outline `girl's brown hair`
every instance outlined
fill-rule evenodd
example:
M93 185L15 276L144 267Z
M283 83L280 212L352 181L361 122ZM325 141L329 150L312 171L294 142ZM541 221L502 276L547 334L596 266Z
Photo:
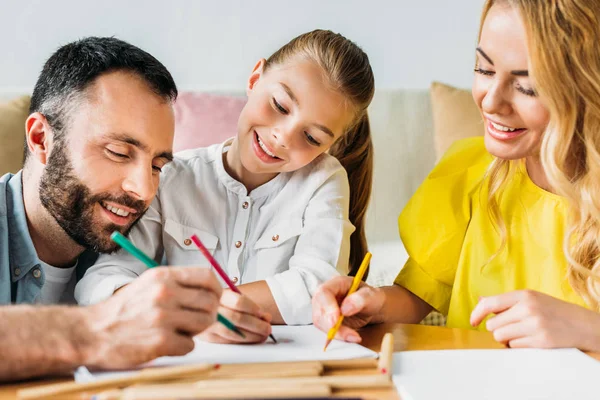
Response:
M267 59L265 70L270 66L283 63L293 58L301 57L313 61L322 68L331 87L345 96L357 112L352 125L347 130L330 148L329 154L337 158L347 171L350 185L350 203L349 218L357 230L351 235L351 245L349 269L349 275L355 275L368 249L365 234L365 214L371 196L373 161L373 150L367 109L374 95L374 77L367 55L356 44L339 34L326 30L317 30L297 36Z

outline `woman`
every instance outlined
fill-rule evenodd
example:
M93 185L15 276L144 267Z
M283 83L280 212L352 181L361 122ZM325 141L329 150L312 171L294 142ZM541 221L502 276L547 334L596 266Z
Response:
M484 7L478 45L473 95L485 122L485 136L455 143L413 197L399 218L401 236L410 257L392 287L372 288L366 285L338 305L350 286L350 277L337 277L322 285L313 299L313 320L322 330L329 330L340 313L347 316L337 338L358 343L360 337L354 329L373 322L418 322L434 308L448 316L448 326L475 327L493 332L495 339L512 347L574 347L595 351L600 350L599 278L600 262L600 124L600 2L588 0L488 0Z

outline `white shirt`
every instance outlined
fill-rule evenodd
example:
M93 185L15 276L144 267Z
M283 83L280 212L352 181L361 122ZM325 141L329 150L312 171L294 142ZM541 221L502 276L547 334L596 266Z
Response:
M341 272L347 273L350 248L350 236L355 229L348 219L349 199L349 186L346 172L337 159L324 153L308 165L294 172L281 173L270 181L248 193L244 185L234 179L224 170L223 157L232 139L222 144L181 152L163 170L158 193L151 206L129 235L130 241L162 265L176 265L211 266L189 238L193 235L197 235L236 285L265 280L269 287L284 321L288 324L311 324L311 298L318 285ZM101 255L95 265L89 269L77 286L75 295L78 302L85 305L101 301L145 271L146 267L127 253L121 250L112 255Z
M36 303L47 304L75 304L74 291L76 281L76 277L74 273L76 266L68 268L58 268L41 261L40 263L44 276L44 282L40 294L36 300Z

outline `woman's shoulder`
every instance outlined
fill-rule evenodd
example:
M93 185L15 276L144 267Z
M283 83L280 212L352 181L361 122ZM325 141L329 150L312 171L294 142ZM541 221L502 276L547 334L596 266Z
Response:
M475 173L475 177L479 171L483 175L494 158L486 149L483 137L473 137L459 140L453 143L432 171L428 178L440 178L455 175L462 175L470 171Z
M400 230L404 240L410 240L404 237L417 226L427 226L431 236L429 242L439 241L437 235L446 235L450 232L455 232L459 237L466 228L471 217L471 201L474 194L478 192L485 178L486 172L493 158L487 151L482 137L459 140L453 144L409 201L399 217Z

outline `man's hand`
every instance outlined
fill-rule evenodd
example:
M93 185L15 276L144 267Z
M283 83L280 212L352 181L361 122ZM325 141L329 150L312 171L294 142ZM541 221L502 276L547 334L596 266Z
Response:
M103 368L127 368L153 359L157 357L183 355L191 351L194 347L193 337L215 323L222 289L212 270L207 268L181 267L156 267L148 271L104 302L85 308L87 325L91 333L91 340L84 347L83 361L85 365Z

